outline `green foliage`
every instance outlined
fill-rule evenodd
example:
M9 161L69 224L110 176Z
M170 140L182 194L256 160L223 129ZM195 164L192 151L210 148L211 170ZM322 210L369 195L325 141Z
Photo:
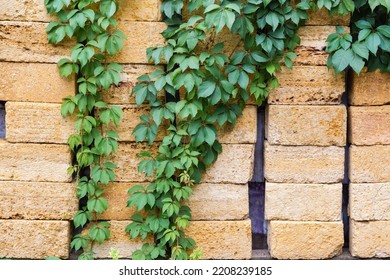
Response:
M121 66L114 62L107 62L108 58L121 50L126 37L120 30L116 29L117 23L113 17L118 9L118 2L111 0L44 0L48 13L58 15L58 21L49 23L47 30L49 43L57 44L71 37L77 41L71 51L70 58L63 58L58 63L60 75L64 77L77 76L77 90L76 95L65 98L61 108L61 113L64 118L70 115L76 117L75 126L77 132L69 137L68 144L76 159L74 165L68 169L70 173L75 174L77 179L77 195L78 199L87 198L87 205L75 213L73 225L77 228L83 228L90 222L89 229L85 234L76 234L71 243L71 248L77 251L82 248L83 252L78 259L87 260L94 259L93 246L96 242L100 244L110 238L109 223L105 222L98 222L98 216L108 209L108 201L103 197L105 186L115 179L115 164L106 159L118 150L118 134L114 131L106 129L110 124L117 126L122 116L122 112L119 107L111 106L101 100L105 91L113 85L118 85L120 81ZM85 170L89 170L90 176L83 176Z
M327 50L330 54L328 60L328 66L334 68L336 73L343 71L350 66L356 73L360 73L365 65L370 72L377 69L388 72L390 71L390 18L389 14L390 10L390 2L379 0L357 0L355 3L356 9L352 15L351 34L347 33L343 28L338 27L336 33L329 35L327 41L328 43Z
M148 186L137 185L129 189L128 207L134 207L138 212L132 216L132 222L126 229L131 238L154 236L154 242L147 243L133 254L133 259L197 259L201 257L201 251L195 247L195 241L186 235L185 231L191 219L191 211L184 203L189 200L194 184L199 182L207 167L214 163L222 149L218 139L219 128L226 125L234 125L241 114L246 102L252 97L260 106L270 91L278 85L276 74L281 68L281 63L292 68L292 61L296 56L292 51L301 42L297 34L298 29L308 17L307 12L311 7L309 1L303 1L293 6L288 0L268 1L250 0L246 1L213 1L193 0L188 2L189 14L201 9L203 16L193 15L186 22L182 22L180 16L183 6L182 1L165 0L161 6L169 28L162 33L167 44L163 47L147 49L148 60L153 63L166 65L165 71L158 70L149 75L141 75L133 91L138 106L150 106L150 112L141 116L140 122L133 131L136 141L154 143L159 130L165 129L167 134L159 145L158 153L143 152L139 155L141 159L137 170L154 179ZM222 30L226 30L240 38L229 51L217 38ZM157 96L162 90L175 98L180 92L180 100L163 103ZM140 213L146 211L146 217Z
M250 98L260 106L278 84L277 73L285 66L292 69L295 57L294 50L300 43L298 31L308 18L308 11L324 8L332 15L346 15L353 12L351 35L341 27L337 27L335 34L329 34L327 50L330 54L327 64L338 73L350 67L358 74L366 65L369 70L379 69L389 71L390 32L389 25L389 0L245 0L187 0L189 20L182 20L183 0L163 0L161 9L168 28L162 34L166 44L162 47L147 49L147 56L150 63L165 66L164 70L157 70L150 74L140 76L132 91L138 106L147 106L151 109L144 113L133 131L136 141L154 144L159 131L164 130L165 134L157 152L144 151L138 155L140 159L138 171L151 179L148 185L136 185L129 189L128 207L134 207L136 211L126 229L130 237L149 241L133 253L133 259L199 259L203 255L194 240L185 234L191 220L191 210L186 204L190 197L194 185L200 182L202 175L217 159L223 148L218 139L218 132L221 127L235 124ZM117 22L113 17L118 9L118 0L44 0L48 12L58 16L58 21L50 23L47 28L49 42L57 44L68 38L76 38L76 43L71 51L70 58L63 58L57 63L62 77L77 76L77 94L64 100L61 109L62 116L74 115L77 133L69 137L68 143L76 158L75 164L68 171L76 174L78 182L77 195L79 199L87 197L87 205L75 214L74 223L76 228L84 227L91 222L88 233L75 235L70 247L76 250L84 250L79 259L93 259L93 243L101 243L110 238L109 222L97 222L97 216L107 210L108 202L103 197L104 187L115 179L115 164L105 159L118 150L117 133L103 128L111 124L118 125L122 115L121 110L102 101L103 91L120 82L121 66L114 62L107 62L107 58L119 52L126 38L122 32L116 29ZM232 46L225 46L222 39L227 32L237 37ZM80 174L83 169L90 169L90 177ZM161 101L162 92L170 97L168 102ZM116 260L120 256L113 249L110 256Z

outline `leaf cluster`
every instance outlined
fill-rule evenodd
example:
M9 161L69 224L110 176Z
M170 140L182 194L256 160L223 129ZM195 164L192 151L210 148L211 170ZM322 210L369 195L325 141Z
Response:
M70 96L64 99L61 108L62 117L72 117L75 121L75 133L69 137L68 144L75 157L75 163L69 168L69 172L75 175L77 180L77 198L87 200L86 206L74 214L74 228L83 228L90 222L89 229L86 233L76 235L71 243L71 247L75 250L84 249L79 259L92 259L94 255L93 246L95 242L100 244L110 238L109 222L97 222L97 217L108 209L108 201L103 197L105 186L114 181L116 164L106 159L118 150L118 134L113 130L109 129L112 125L117 126L122 116L122 110L118 107L109 105L103 101L104 92L113 86L117 86L121 79L122 66L107 59L121 50L126 36L117 28L117 22L114 17L118 9L118 1L114 0L44 0L48 13L57 15L58 21L51 22L47 27L48 39L51 44L59 44L66 40L73 39L75 43L68 58L62 58L58 63L60 75L67 78L73 76L77 77L77 90L75 96Z

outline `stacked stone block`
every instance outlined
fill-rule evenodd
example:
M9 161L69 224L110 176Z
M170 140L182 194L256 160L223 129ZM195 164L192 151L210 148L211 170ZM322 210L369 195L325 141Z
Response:
M78 201L76 197L76 188L67 170L71 162L70 150L66 144L67 138L73 131L72 121L61 118L60 109L62 98L75 94L74 78L67 80L60 77L55 63L61 56L67 56L70 51L69 45L65 44L55 47L48 44L45 29L49 19L44 12L43 1L9 1L0 7L0 68L2 72L2 78L0 82L0 101L6 102L6 139L0 139L0 258L13 258L42 259L49 256L68 258L71 233L71 220L78 207Z
M379 257L390 257L390 181L390 136L389 132L390 118L390 75L386 73L372 72L374 73L363 73L359 76L353 75L350 97L349 118L350 122L349 129L351 146L350 151L350 180L349 203L350 225L350 251L352 256L364 258Z
M338 18L337 22L330 20L321 10L320 21L315 13L312 20L300 30L301 44L297 49L297 56L293 70L283 69L279 76L280 86L270 93L266 115L265 170L266 187L265 192L265 216L268 223L268 245L271 256L278 259L322 259L334 257L340 253L343 245L343 225L341 220L342 190L342 180L344 176L344 159L345 155L347 116L346 107L340 103L345 88L344 77L328 70L326 64L325 41L327 36L335 31L334 24L348 25L348 18Z

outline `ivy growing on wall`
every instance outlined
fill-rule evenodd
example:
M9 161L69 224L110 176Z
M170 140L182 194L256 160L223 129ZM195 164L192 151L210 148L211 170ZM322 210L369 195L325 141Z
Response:
M75 176L77 181L77 198L87 200L86 206L74 214L74 227L81 228L90 222L89 229L86 233L76 235L71 243L71 247L76 250L84 249L78 259L93 259L93 247L96 242L100 244L110 238L109 222L98 222L98 216L108 209L108 202L103 196L107 184L115 180L115 164L107 159L112 154L116 152L118 147L118 134L114 131L107 128L110 123L118 125L122 115L120 107L110 106L101 100L105 91L114 85L119 85L122 68L118 63L113 62L109 58L121 50L125 36L117 27L117 22L114 17L118 7L117 1L105 0L44 0L48 13L58 15L58 21L50 23L47 28L49 43L57 44L68 38L73 39L75 44L71 51L70 58L63 58L58 63L60 74L65 77L76 76L77 90L75 96L70 96L64 100L61 109L62 117L71 116L75 117L75 134L71 135L68 140L69 147L75 156L75 164L69 168L69 172Z
M350 68L359 74L365 65L370 70L379 69L389 71L390 28L389 23L389 3L385 0L303 0L299 1L281 0L188 0L185 6L182 0L163 0L161 8L167 28L162 34L166 44L162 47L147 49L147 56L151 63L164 66L164 70L157 70L150 74L140 76L132 92L138 106L148 106L151 110L146 110L133 132L137 142L147 142L151 148L139 154L140 160L138 170L150 179L150 184L130 187L128 205L137 209L126 229L131 239L141 237L146 243L132 254L134 259L196 259L202 256L194 240L186 234L191 218L191 209L186 205L195 184L199 183L207 168L216 161L223 148L218 139L218 132L222 126L234 125L247 103L252 102L260 105L278 84L277 73L284 67L293 68L294 50L301 42L297 32L306 21L310 10L325 8L332 15L352 15L351 34L341 27L327 38L329 55L328 64L337 73ZM116 28L117 22L113 17L118 8L117 0L44 0L49 12L58 16L60 21L50 23L48 27L49 42L56 44L68 37L76 40L70 59L61 59L58 64L62 76L77 75L77 96L67 98L62 105L62 116L72 115L76 117L76 134L70 136L68 143L75 154L76 162L69 170L76 175L78 183L78 198L88 198L87 206L76 213L74 221L76 227L82 227L91 222L88 233L76 235L71 245L75 250L83 249L82 259L93 258L93 244L109 239L109 223L97 221L99 216L109 205L103 197L104 186L113 181L115 164L107 160L108 156L116 151L118 134L102 128L112 122L117 126L121 117L121 110L102 101L104 91L120 82L121 66L106 59L121 50L125 36ZM156 142L156 138L160 130L165 135L162 141ZM228 45L223 43L225 37L234 38ZM163 92L168 96L167 100L161 97Z

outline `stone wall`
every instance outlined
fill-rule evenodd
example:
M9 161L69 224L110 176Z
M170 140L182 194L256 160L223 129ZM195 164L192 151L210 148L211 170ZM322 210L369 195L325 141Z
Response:
M349 203L350 225L350 251L353 256L364 258L379 257L390 257L390 137L390 75L375 72L358 75L353 75L350 97L349 117L350 149L350 176Z
M327 36L335 30L333 22L323 15L321 21L309 21L307 26L301 29L302 44L297 51L298 57L292 70L284 69L279 76L280 86L269 95L266 116L266 121L264 166L266 183L265 192L265 217L268 222L268 245L271 256L278 259L322 259L334 257L340 253L343 246L343 224L341 220L342 208L342 181L344 177L344 164L347 129L347 108L342 103L342 95L345 91L345 81L343 75L336 75L326 67L325 41ZM348 18L340 19L337 24L348 25Z
M67 170L71 162L71 155L66 143L68 135L73 132L73 123L69 120L63 119L59 113L62 98L75 93L75 79L64 80L60 77L55 64L60 57L68 55L70 48L66 45L55 47L48 44L45 29L49 19L44 11L43 1L8 1L0 6L0 67L2 74L0 85L0 101L6 102L5 139L0 139L0 258L16 258L41 259L50 256L65 258L69 256L69 244L72 232L71 222L74 212L78 210L78 201L76 197L76 188Z
M388 74L363 74L353 77L348 110L341 97L346 90L345 77L328 70L326 66L325 39L335 30L334 25L348 25L350 19L343 17L329 18L324 11L318 11L300 32L302 40L293 70L283 69L279 76L280 86L269 95L266 114L265 169L266 188L265 201L265 214L268 221L268 246L272 257L279 259L321 259L334 257L340 253L344 243L341 202L347 141L351 144L349 161L350 193L349 213L351 221L350 252L357 257L388 257L390 253L390 129L390 79ZM76 196L76 187L67 171L72 158L65 142L74 129L73 120L61 118L60 112L63 97L75 94L75 78L64 79L59 76L56 61L70 53L71 43L65 43L55 47L47 43L46 26L53 18L47 15L42 0L21 1L10 0L0 7L0 67L3 73L0 85L0 102L6 102L6 139L0 139L0 258L42 259L48 256L68 258L70 253L69 245L73 233L72 218L80 206ZM248 105L235 127L222 130L219 137L223 147L223 153L195 188L189 204L193 210L193 221L188 231L202 249L204 259L250 259L252 254L251 223L249 218L248 183L252 177L256 136L256 106ZM134 210L125 206L128 198L127 190L135 184L146 184L144 176L136 171L139 159L135 156L146 147L136 143L131 133L145 109L136 107L134 98L129 94L138 76L154 71L157 67L147 63L145 48L164 44L160 34L165 28L160 11L160 0L120 0L119 27L127 36L123 52L116 57L124 69L120 86L108 90L104 101L123 107L123 120L118 128L120 139L118 152L112 159L118 166L116 181L108 186L105 195L109 202L109 209L99 218L111 222L111 240L93 248L99 258L108 258L111 247L119 249L122 256L127 257L143 244L141 240L130 240L124 230ZM219 37L232 49L235 44L235 40L223 34ZM156 139L162 141L163 131Z

